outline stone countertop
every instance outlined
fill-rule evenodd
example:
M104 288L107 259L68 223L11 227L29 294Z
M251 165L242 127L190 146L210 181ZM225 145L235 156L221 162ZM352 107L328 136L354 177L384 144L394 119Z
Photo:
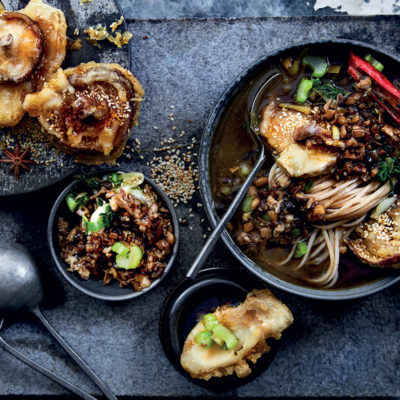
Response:
M400 6L397 0L274 0L182 0L178 1L162 0L119 0L126 17L138 19L171 18L196 17L204 18L213 17L265 17L330 15L381 15L400 14Z
M222 91L242 69L267 52L292 42L333 37L357 39L394 52L400 52L400 43L392 36L398 29L399 17L367 18L326 17L302 18L276 18L219 20L131 21L133 70L146 91L140 122L133 134L142 141L144 161L135 154L128 165L149 174L149 169L145 164L153 155L151 149L159 144L162 138L177 137L183 129L187 134L179 142L190 143L192 136L199 140L208 117ZM45 190L13 198L0 198L1 240L19 239L32 250L46 283L47 295L43 308L44 314L59 332L110 386L118 396L155 396L166 397L211 396L215 394L189 382L176 371L165 357L158 338L158 321L162 305L169 292L182 278L203 243L203 234L208 233L208 225L200 222L205 213L195 205L202 200L197 192L192 205L176 207L179 216L189 218L189 224L182 227L182 240L176 264L164 281L151 292L133 301L120 304L105 303L85 296L68 285L53 265L46 242L46 225L51 206L66 181ZM295 323L283 336L278 353L267 371L248 385L224 394L241 398L295 396L375 396L400 397L400 286L396 285L378 294L357 301L334 303L308 300L273 289L274 293L288 305L295 317ZM1 334L21 351L87 391L98 395L98 391L69 359L33 317L27 316L24 322L10 320ZM66 393L63 389L25 366L4 351L0 351L0 395L41 395L50 397ZM220 241L205 265L241 268ZM171 104L174 108L175 120L170 121ZM192 206L194 217L189 216Z

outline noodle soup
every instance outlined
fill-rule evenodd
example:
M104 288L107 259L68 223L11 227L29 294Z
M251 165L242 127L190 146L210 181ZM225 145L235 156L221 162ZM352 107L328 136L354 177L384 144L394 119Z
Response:
M216 128L210 154L209 170L211 189L217 211L222 213L230 203L235 193L250 171L257 157L257 147L248 132L249 126L258 120L261 134L270 154L263 168L253 183L240 209L228 226L228 231L244 253L261 267L287 281L308 287L335 288L361 285L381 278L386 275L385 271L373 269L359 261L348 249L348 243L354 231L383 200L396 195L396 168L388 166L397 164L400 133L397 98L392 86L397 90L397 81L393 80L388 67L384 70L391 83L376 83L383 75L379 70L386 66L371 55L343 53L341 57L334 57L321 49L305 50L283 57L253 78L249 85L244 85L229 103ZM257 115L248 117L250 106L258 89L268 80L272 81L259 100Z

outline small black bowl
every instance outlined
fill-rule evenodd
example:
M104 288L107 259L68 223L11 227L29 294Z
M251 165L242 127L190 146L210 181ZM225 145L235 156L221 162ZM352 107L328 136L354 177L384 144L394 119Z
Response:
M175 369L193 383L213 391L221 392L230 390L246 384L258 376L267 369L275 356L278 342L273 339L268 339L268 344L271 348L269 352L265 354L255 364L249 363L252 370L250 375L245 378L239 378L235 375L218 378L212 378L208 381L191 378L190 374L180 365L180 358L185 340L188 335L197 322L198 316L214 311L216 307L226 304L236 305L244 301L248 292L255 288L264 287L261 283L245 273L221 268L210 268L201 271L195 280L187 278L176 287L166 300L161 314L159 326L159 335L165 353Z
M103 286L102 281L86 280L81 279L77 274L67 271L67 265L62 259L60 255L61 251L58 241L57 228L58 217L66 212L67 208L65 198L70 191L79 181L75 180L62 191L52 208L49 219L47 230L49 247L54 261L64 278L74 287L87 295L101 300L112 301L123 301L133 299L150 291L159 284L171 269L178 251L179 241L179 225L177 216L172 204L166 194L153 182L149 179L145 177L145 183L151 185L154 190L166 206L170 212L174 229L175 241L174 248L167 265L161 277L153 282L150 287L137 292L130 288L121 288L115 281ZM86 176L93 176L102 177L107 174L114 172L132 172L124 169L104 169Z

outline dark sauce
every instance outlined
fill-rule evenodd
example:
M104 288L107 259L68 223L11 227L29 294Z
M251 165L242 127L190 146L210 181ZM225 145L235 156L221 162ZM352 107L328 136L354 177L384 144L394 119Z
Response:
M218 214L222 215L234 196L225 196L221 194L220 189L224 184L223 180L230 172L230 168L237 165L242 161L247 159L253 166L254 160L248 154L257 154L257 145L247 131L248 127L248 112L255 95L266 81L275 75L280 75L274 80L274 84L267 88L264 99L260 105L260 111L268 101L269 96L276 98L281 102L291 101L301 78L310 75L302 69L297 77L291 80L285 79L280 66L280 60L276 60L276 62L257 74L250 80L244 83L231 100L220 120L215 131L211 147L209 168L211 191ZM341 257L339 280L334 288L346 288L360 286L381 279L390 274L390 272L371 268L363 264L349 252ZM261 265L256 259L248 255L252 260L269 272L286 281L305 287L313 287L292 274L285 266L280 269L265 264ZM342 86L346 87L345 68L348 56L347 52L338 57L329 57L330 64L342 64L342 73L337 79L341 81ZM282 261L284 254L287 254L287 249L278 250L274 256L268 255L268 261L275 257ZM233 228L230 234L234 233L240 217L238 212L232 220ZM267 159L265 168L269 168L274 162L271 156ZM302 51L292 56L301 56ZM318 55L324 55L323 51L318 53ZM287 85L292 86L289 92Z

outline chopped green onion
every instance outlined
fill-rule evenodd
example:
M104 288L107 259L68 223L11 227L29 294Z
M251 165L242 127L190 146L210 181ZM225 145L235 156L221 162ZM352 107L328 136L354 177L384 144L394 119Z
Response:
M135 187L140 186L144 181L144 176L142 173L136 172L129 172L131 173L126 173L122 174L122 177L123 185Z
M339 65L329 65L327 69L327 73L335 74L339 74L341 69L341 66Z
M244 178L248 176L250 174L251 170L251 169L246 163L242 163L238 171L239 175Z
M327 71L328 65L326 58L324 58L316 56L304 56L302 60L303 64L311 68L313 72L312 75L315 77L319 78L325 75Z
M119 254L116 257L116 265L120 268L129 270L134 269L135 269L139 266L141 261L143 257L143 253L140 247L133 245L130 250L130 251L127 255L123 255Z
M120 242L115 242L111 250L114 252L123 256L127 255L129 253L129 249L127 246Z
M381 214L388 210L394 203L397 199L397 198L396 194L395 196L386 198L381 202L380 203L371 214L371 218L376 218Z
M232 189L228 186L225 185L220 188L220 191L223 195L228 196L232 194Z
M213 329L213 334L217 337L221 338L225 343L228 349L234 349L238 344L238 340L234 333L224 326L220 324L217 324Z
M243 212L247 213L252 211L251 206L251 202L252 204L253 197L249 196L247 196L244 200L242 204L242 208Z
M214 343L211 337L212 337L212 333L208 331L201 331L203 332L199 332L195 337L195 342L204 348L210 348L213 344Z
M216 318L214 314L210 313L203 316L203 323L205 327L208 331L213 331L213 328L218 324L218 320Z
M302 79L298 85L295 98L297 102L302 103L304 103L307 99L310 92L313 86L313 81L309 79Z
M94 222L90 221L88 222L87 227L87 231L90 232L97 232L105 228L105 224L103 219L101 218L98 219L98 220Z
M66 201L67 205L71 212L74 212L78 207L78 205L75 199L75 195L74 195L71 193L69 193L66 197Z
M308 251L308 247L306 243L305 242L301 242L297 244L294 256L296 258L300 258L304 256L307 252Z
M364 59L379 71L382 72L384 68L384 65L374 58L371 54L367 54L364 58Z

